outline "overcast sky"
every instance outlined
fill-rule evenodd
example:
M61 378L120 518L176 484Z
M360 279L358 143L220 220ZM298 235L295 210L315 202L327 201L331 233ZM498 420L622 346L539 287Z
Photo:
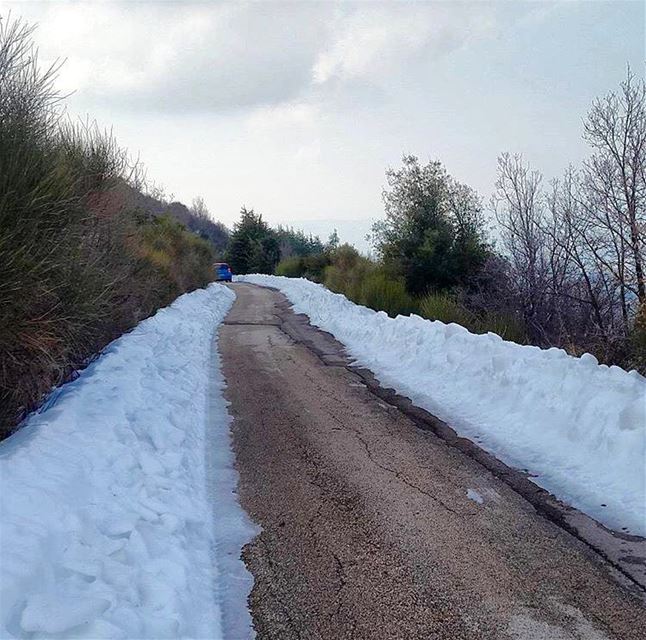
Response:
M343 239L359 243L373 220L382 215L381 193L386 166L397 165L403 152L441 160L455 177L475 187L486 200L492 191L497 156L504 151L520 152L549 177L559 174L569 163L578 163L586 152L580 138L581 120L593 98L615 87L624 76L627 62L642 76L646 57L643 1L354 3L321 2L263 3L173 2L0 2L0 10L39 24L36 36L42 61L66 57L59 84L64 91L74 91L67 108L72 115L90 115L103 126L112 127L120 143L144 161L150 177L187 204L196 195L203 196L214 217L231 226L243 204L262 212L270 223L289 223L326 236L335 225Z

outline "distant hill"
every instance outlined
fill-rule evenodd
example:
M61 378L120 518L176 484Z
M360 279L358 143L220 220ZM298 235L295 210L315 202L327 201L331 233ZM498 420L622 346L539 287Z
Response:
M167 202L143 193L124 183L120 188L127 200L129 205L155 216L169 215L193 232L210 241L217 253L222 253L227 247L229 236L229 231L224 224L213 220L207 214L194 211L179 201Z

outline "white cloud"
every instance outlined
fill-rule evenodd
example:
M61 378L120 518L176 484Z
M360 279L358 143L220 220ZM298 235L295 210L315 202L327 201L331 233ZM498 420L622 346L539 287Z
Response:
M334 79L349 81L360 79L378 82L383 78L398 72L413 58L422 53L427 60L433 60L449 53L473 38L492 32L496 23L494 9L489 5L435 4L402 4L374 7L362 7L337 19L334 39L319 55L313 69L314 83L323 84Z
M292 130L297 129L311 128L324 117L318 106L303 102L294 102L260 108L253 112L248 119L249 127L256 132L278 129L288 129Z
M415 57L430 61L445 55L474 38L491 32L495 24L495 10L488 5L406 4L373 5L369 4L295 3L211 3L81 2L73 0L62 2L15 4L16 12L40 23L36 36L46 59L67 58L61 74L61 88L76 91L75 101L89 110L100 104L122 109L167 112L222 111L299 101L318 93L334 81L353 83L380 86L404 71Z
M63 89L76 89L78 101L86 105L109 104L123 108L165 111L222 111L287 101L296 97L310 84L311 68L329 27L328 15L332 8L325 5L224 4L216 3L99 3L65 2L31 5L16 5L17 14L38 17L39 27L36 38L46 59L61 57L68 59L60 76Z

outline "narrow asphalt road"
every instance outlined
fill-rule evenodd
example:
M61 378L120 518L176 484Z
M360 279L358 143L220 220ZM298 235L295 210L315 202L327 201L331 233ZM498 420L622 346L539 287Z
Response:
M247 284L233 284L237 299L220 331L220 347L232 415L242 505L263 530L242 555L256 582L249 601L258 638L473 639L502 638L599 640L604 638L645 639L646 611L639 599L620 586L611 568L587 546L536 513L529 503L475 462L428 432L418 429L411 420L370 393L360 379L331 356L321 358L284 330L285 298L277 292Z

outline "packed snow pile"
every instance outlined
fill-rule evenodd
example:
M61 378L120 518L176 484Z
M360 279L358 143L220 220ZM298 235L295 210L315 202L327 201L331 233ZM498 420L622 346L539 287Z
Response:
M333 334L360 364L371 369L383 385L396 389L511 465L530 471L539 485L612 528L646 536L646 379L636 372L600 365L591 354L573 358L560 349L544 349L507 342L495 334L475 335L458 325L426 320L416 316L392 318L353 303L308 280L254 275L239 279L280 289L289 298L296 312L307 314L315 325Z
M252 581L239 558L240 548L254 533L234 496L236 481L229 439L230 420L222 393L224 382L219 369L215 331L236 296L221 284L212 286L186 295L110 345L105 354L83 372L77 380L63 386L46 409L29 417L24 428L0 444L0 638L200 638L243 637L251 635L246 600Z

